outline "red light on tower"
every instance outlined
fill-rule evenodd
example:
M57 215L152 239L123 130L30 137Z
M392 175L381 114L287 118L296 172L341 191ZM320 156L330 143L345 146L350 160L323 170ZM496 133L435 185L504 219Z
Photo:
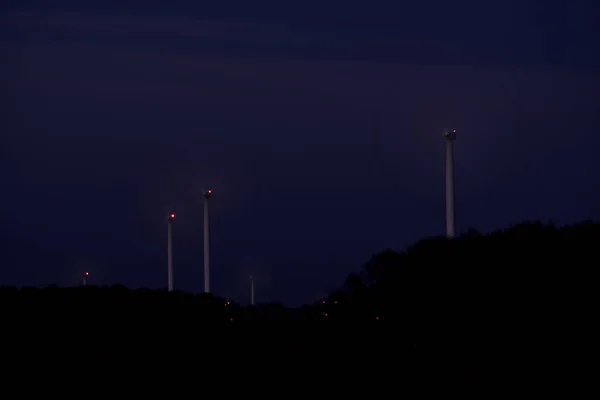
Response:
M85 272L85 274L84 274L86 277L89 276L89 272Z

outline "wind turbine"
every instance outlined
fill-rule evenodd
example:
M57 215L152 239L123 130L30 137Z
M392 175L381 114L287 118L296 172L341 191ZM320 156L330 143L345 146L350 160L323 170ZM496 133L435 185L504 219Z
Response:
M254 280L252 276L250 276L250 292L251 306L254 306L255 304L255 295L254 284Z
M455 129L444 132L444 136L446 143L446 218L446 236L452 239L455 235L455 221L454 198L454 142L456 139L457 130Z
M210 293L210 241L209 218L209 200L212 196L212 189L207 189L209 190L204 191L203 195L205 199L204 202L204 293Z
M170 214L168 218L168 272L167 270L168 276L168 291L171 292L173 291L173 265L172 242L172 224L175 219L175 214Z

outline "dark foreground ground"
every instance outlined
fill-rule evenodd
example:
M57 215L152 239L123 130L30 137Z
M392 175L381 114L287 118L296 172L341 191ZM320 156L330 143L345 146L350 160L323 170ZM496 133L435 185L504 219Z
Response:
M520 393L527 388L533 393L577 390L592 376L586 376L585 368L572 363L581 361L581 354L558 354L552 350L529 352L489 344L478 348L471 348L439 340L436 344L414 343L397 328L388 326L264 322L260 323L198 325L168 324L159 322L143 323L134 319L129 322L115 320L113 325L94 323L82 318L69 321L62 319L5 326L3 364L9 366L4 382L13 383L25 378L35 382L63 382L67 385L89 385L87 390L131 390L153 394L169 391L200 394L207 391L225 396L276 396L280 397L317 396L388 396L392 394L463 393L486 395L498 392Z
M414 315L410 322L401 315L392 322L382 319L357 321L305 319L269 313L265 320L254 320L256 313L226 305L222 299L207 299L202 303L165 300L164 294L142 295L126 291L119 295L106 291L57 290L21 291L6 290L1 298L1 380L4 390L23 395L94 397L107 394L114 398L131 397L231 396L292 398L303 397L373 397L434 394L436 398L454 393L469 394L481 399L500 392L513 396L538 396L542 393L573 395L597 381L595 374L596 355L592 313L580 314L569 308L560 319L554 308L542 318L540 310L532 309L503 320L484 312L460 318L456 313Z

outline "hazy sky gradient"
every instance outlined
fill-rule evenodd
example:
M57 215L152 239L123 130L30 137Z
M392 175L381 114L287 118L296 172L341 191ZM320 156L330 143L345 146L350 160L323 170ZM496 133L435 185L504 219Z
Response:
M600 216L599 156L600 103L599 6L595 2L475 1L442 2L429 0L401 7L393 1L304 3L302 9L278 2L255 4L240 1L199 6L194 2L98 2L60 1L50 9L44 2L20 2L3 6L0 16L0 102L2 113L0 176L6 189L0 197L3 252L7 257L0 267L0 284L76 284L84 270L90 271L94 283L156 288L166 286L166 215L172 211L179 215L174 228L175 287L196 293L202 289L202 187L212 187L215 193L212 211L212 286L215 293L246 301L249 297L248 275L256 276L257 301L279 300L292 304L310 301L342 283L347 273L357 269L374 253L388 247L400 250L422 237L444 233L444 128L456 127L457 229L463 231L470 227L486 231L528 219L552 219L562 224Z

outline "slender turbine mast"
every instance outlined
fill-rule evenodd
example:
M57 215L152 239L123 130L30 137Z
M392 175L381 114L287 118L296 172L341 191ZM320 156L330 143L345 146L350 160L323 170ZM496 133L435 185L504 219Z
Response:
M446 234L448 238L453 238L455 235L455 220L454 197L454 151L453 146L456 139L457 130L453 129L444 133L444 137L446 142Z
M210 243L209 216L209 200L212 195L212 189L207 189L203 194L205 199L204 204L204 293L210 293Z
M83 286L85 287L87 284L87 277L89 276L89 272L85 272L83 278Z
M250 276L250 289L251 301L251 305L254 306L255 304L255 296L254 285L254 281L252 276Z
M168 291L171 292L173 291L173 265L172 242L172 223L175 219L175 214L170 214L168 218L168 272Z

